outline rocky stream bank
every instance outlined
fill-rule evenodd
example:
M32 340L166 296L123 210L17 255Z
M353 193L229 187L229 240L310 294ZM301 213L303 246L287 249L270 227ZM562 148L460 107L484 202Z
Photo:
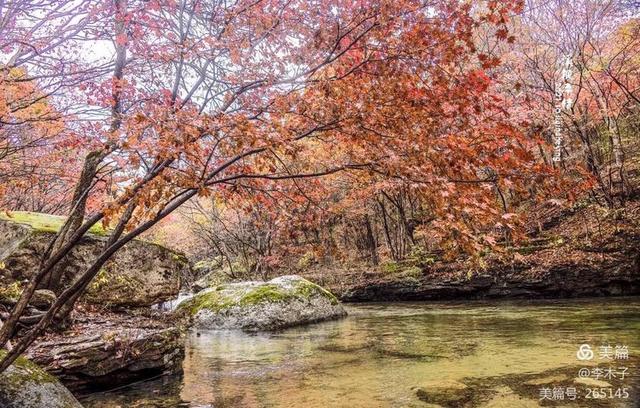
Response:
M190 275L188 262L183 255L155 244L143 241L134 241L117 254L94 279L87 293L72 314L67 328L49 333L38 340L18 362L0 377L0 402L9 407L38 408L50 407L73 408L81 406L68 390L78 395L109 389L141 380L181 372L185 332L191 326L202 329L272 330L346 316L336 297L318 285L296 276L279 277L268 282L238 282L206 288L182 304L177 311L164 311L150 306L177 298L181 285L181 277ZM19 297L25 282L35 273L41 254L61 221L56 217L30 213L13 215L15 219L0 220L0 317L5 317ZM104 242L104 233L98 230L88 235L78 249L71 253L60 279L67 284L87 266L94 254ZM21 324L24 330L35 323L57 298L56 288L43 285L36 293Z
M500 299L544 299L626 296L640 295L640 198L620 209L611 210L593 204L577 205L573 208L564 210L554 205L541 206L531 210L527 224L527 238L499 252L488 253L476 261L439 259L437 255L427 255L397 263L384 264L377 267L359 267L335 271L325 268L308 271L302 275L330 289L341 301L350 302Z

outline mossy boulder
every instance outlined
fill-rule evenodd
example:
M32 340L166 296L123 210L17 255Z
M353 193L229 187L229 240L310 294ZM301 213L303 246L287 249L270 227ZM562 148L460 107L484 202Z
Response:
M0 212L0 220L10 221L14 223L21 224L28 226L36 231L43 232L56 232L63 226L66 219L64 216L60 216L42 213L22 211L13 211L9 212ZM89 233L99 235L106 235L107 231L103 228L101 224L96 224L90 228Z
M156 244L140 240L133 240L127 244L110 259L90 285L83 299L87 302L114 307L125 306L144 307L173 298L178 294L181 284L181 277L189 274L190 265L187 259L181 254ZM64 218L41 214L12 212L10 217L3 213L0 217L0 302L3 298L14 299L17 284L29 279L37 272L41 256L53 238L55 232L62 224ZM85 271L104 247L109 232L99 228L93 228L81 241L65 260L64 272L62 278L62 286L74 280L77 275ZM40 289L52 289L46 287Z
M282 276L266 282L247 282L223 284L203 291L178 305L177 312L187 317L194 327L205 329L239 329L251 331L260 330L275 330L293 326L339 318L346 316L346 312L335 296L325 289L303 278L296 276Z
M82 408L81 404L75 398L56 378L47 373L35 364L23 357L19 357L4 373L0 374L0 406L6 408ZM0 350L0 357L4 356L5 352Z

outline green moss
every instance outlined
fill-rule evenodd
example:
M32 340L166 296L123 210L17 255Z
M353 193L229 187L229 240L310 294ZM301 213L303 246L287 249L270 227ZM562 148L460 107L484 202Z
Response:
M18 406L39 407L44 406L67 407L79 407L81 406L71 393L62 386L57 379L45 371L34 363L23 357L18 357L10 367L4 373L0 374L0 389L3 395L0 400L9 401L11 406ZM6 351L0 349L0 359L6 355Z
M322 289L320 287L310 282L302 282L297 285L296 289L296 293L300 296L305 298L309 298L313 295L317 293L319 293L318 288Z
M12 365L12 366L19 371L6 374L4 374L5 377L4 381L8 382L10 386L15 386L18 390L27 381L31 383L40 384L53 383L58 381L54 377L29 360L21 356L19 356ZM4 358L6 354L6 350L0 350L0 359Z
M425 248L419 245L412 246L412 248L407 260L410 266L413 266L421 268L425 268L429 266L434 264L436 260L435 256L431 253Z
M190 315L194 315L199 311L204 309L212 311L216 313L234 306L236 302L221 293L221 292L217 290L215 291L210 291L198 294L188 301L181 303L177 310L182 311L187 311Z
M61 228L65 221L66 217L41 213L21 211L12 211L10 212L0 212L0 219L27 225L40 232L56 232ZM106 230L99 224L95 224L89 231L90 233L98 235L106 235Z
M285 301L294 297L294 295L286 292L274 285L264 285L256 288L246 293L237 299L224 293L224 286L219 286L215 290L202 293L195 296L191 299L181 304L179 309L188 311L190 315L194 315L199 311L204 309L212 311L216 313L234 306L252 306L260 303Z
M12 284L0 286L0 303L3 301L13 303L17 302L22 292L22 288L18 282L13 282Z
M414 282L419 282L419 279L423 276L423 271L422 267L418 265L411 260L405 260L407 261L398 262L390 261L386 262L381 265L381 271L386 275L392 276L394 279L403 280Z
M109 283L108 273L106 269L101 268L98 273L93 279L90 284L88 290L89 293L95 293L97 292Z
M261 303L273 303L286 301L295 298L295 294L286 291L275 285L264 285L250 291L239 300L238 304L244 306L249 306Z
M172 253L172 259L175 261L180 263L184 265L188 265L189 263L188 259L184 254L178 253Z
M394 274L398 272L401 268L400 264L394 261L386 261L388 262L384 262L381 266L381 269L384 274Z
M298 283L296 287L295 294L304 298L307 299L316 294L323 296L328 299L329 299L332 305L338 305L338 300L332 293L318 285L306 280L303 280Z
M416 279L421 277L423 273L421 268L417 266L413 266L408 268L403 271L403 276L408 278L412 278Z
M87 296L90 300L92 298L95 300L101 298L101 294L108 290L111 297L116 296L124 300L127 298L134 297L139 293L143 286L143 282L137 278L132 276L116 274L108 271L106 268L102 268L94 278L90 284L87 291Z
M218 256L213 258L204 260L200 260L193 265L193 269L196 271L212 271L221 268L223 265L223 258L220 256Z

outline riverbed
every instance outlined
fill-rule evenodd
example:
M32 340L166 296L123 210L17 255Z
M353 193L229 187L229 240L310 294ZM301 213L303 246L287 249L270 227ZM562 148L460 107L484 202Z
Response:
M272 333L250 334L239 332L192 331L187 336L183 375L144 382L109 392L94 394L81 401L88 408L143 407L444 407L527 407L550 406L575 407L637 407L639 402L640 350L640 298L598 298L582 300L444 303L391 303L347 305L348 318Z

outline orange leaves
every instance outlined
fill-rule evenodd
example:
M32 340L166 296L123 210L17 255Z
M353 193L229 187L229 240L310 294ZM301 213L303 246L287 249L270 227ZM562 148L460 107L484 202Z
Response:
M76 166L68 160L77 152L80 140L77 133L65 129L67 117L57 110L44 92L38 88L35 81L28 80L28 73L19 67L8 70L0 69L0 186L0 208L33 209L20 207L21 203L28 203L36 208L56 209L70 193L70 186Z

